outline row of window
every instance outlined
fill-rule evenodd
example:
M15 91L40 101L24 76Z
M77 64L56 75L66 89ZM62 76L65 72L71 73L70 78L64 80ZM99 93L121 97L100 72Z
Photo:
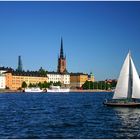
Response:
M51 79L50 77L49 81L58 82L58 81L62 81L67 82L65 81L69 82L69 80L65 79L66 80L56 79L58 78Z
M59 80L63 79L67 81L71 80L68 78L58 78L54 77L56 78L52 77L54 78L50 77L49 80Z
M70 82L69 81L65 81L64 84L69 84Z
M42 80L46 81L48 79L44 78L38 78L32 77L34 78L29 77L31 78L27 78L23 77L25 78L21 78L13 77L14 78L10 77L5 78L8 80L6 81L12 80L10 79L15 80L23 80L21 81L29 80L40 81L44 81Z
M62 77L62 76L60 75L48 75L48 77ZM66 75L64 76L63 77L69 77L67 78L71 77L68 75Z

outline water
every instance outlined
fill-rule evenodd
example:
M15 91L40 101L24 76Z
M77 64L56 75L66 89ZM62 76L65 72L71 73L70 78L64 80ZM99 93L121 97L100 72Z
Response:
M54 94L41 94L37 93L33 94L17 93L8 94L0 94L0 138L19 138L23 139L25 138L32 139L30 138L37 139L41 138L50 139L58 139L63 138L65 139L76 138L84 139L88 138L103 139L103 138L108 139L116 138L120 139L125 138L129 139L130 138L140 138L140 109L136 108L117 108L107 107L102 104L105 98L111 98L113 93L86 93Z

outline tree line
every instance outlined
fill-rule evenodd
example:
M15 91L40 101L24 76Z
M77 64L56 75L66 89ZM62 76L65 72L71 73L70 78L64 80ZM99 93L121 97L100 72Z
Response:
M27 87L31 88L32 87L39 87L41 89L46 88L50 88L51 85L57 86L61 86L61 82L57 82L53 83L52 81L50 82L46 82L45 80L42 84L41 82L35 84L31 83L28 85L27 84L25 81L22 83L22 88L27 88Z
M82 86L83 89L98 89L105 90L114 89L116 86L117 83L114 79L113 81L109 83L110 82L102 81L93 82L91 81L86 81Z

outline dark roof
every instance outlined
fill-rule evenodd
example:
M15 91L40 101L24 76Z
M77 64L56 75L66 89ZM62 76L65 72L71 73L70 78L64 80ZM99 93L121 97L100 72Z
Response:
M47 74L61 74L59 75L70 74L68 72L64 73L54 72L56 71L49 71L51 72L47 72Z
M37 71L25 71L27 72L23 71L14 71L10 72L12 71L7 71L7 73L12 73L12 75L17 76L28 76L41 77L47 77L47 74L42 74Z
M81 73L79 72L77 73L70 73L71 76L76 76L85 75L89 75L85 73Z
M0 70L12 71L15 70L10 67L0 67Z

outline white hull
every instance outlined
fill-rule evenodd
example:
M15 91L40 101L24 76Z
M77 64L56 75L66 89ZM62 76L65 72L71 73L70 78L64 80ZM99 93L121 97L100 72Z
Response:
M35 92L33 93L42 92L44 91L39 88L27 88L23 91L28 92Z
M47 89L47 92L70 92L70 89Z

